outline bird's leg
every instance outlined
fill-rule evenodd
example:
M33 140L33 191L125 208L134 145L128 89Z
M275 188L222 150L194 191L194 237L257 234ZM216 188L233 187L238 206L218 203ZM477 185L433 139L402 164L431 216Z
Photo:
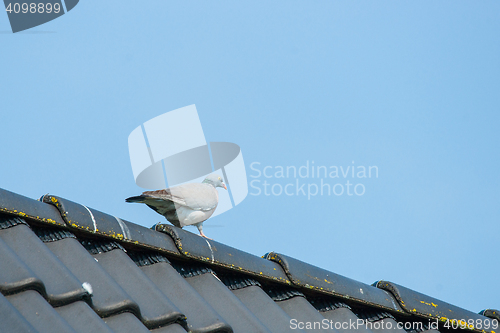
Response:
M196 223L196 226L198 229L200 233L200 237L201 236L208 239L212 240L212 239L207 237L203 232L203 227L202 223L198 223L197 225Z
M212 240L212 239L208 237L201 231L200 234L201 236L207 239Z

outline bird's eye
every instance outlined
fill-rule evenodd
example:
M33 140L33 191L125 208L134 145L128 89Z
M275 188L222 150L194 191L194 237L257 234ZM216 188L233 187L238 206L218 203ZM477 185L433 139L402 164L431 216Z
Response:
M217 178L220 180L221 180L221 177Z

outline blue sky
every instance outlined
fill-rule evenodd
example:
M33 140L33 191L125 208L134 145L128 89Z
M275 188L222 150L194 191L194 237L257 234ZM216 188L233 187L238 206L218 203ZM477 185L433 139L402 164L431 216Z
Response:
M204 232L215 240L260 256L274 250L365 283L386 279L475 312L488 308L500 308L499 269L497 257L500 228L499 189L500 61L500 4L495 1L348 1L286 1L154 1L137 3L81 1L72 11L53 21L22 33L11 34L7 14L0 14L0 86L1 106L0 187L35 199L48 192L148 227L164 219L144 206L125 203L124 199L143 191L134 183L126 140L132 130L149 119L178 108L196 104L207 141L235 142L241 147L249 181L256 179L250 163L259 162L261 166L302 166L313 161L318 166L378 166L379 178L349 179L366 187L363 196L271 196L250 194L239 206L206 222ZM270 178L269 183L284 186L297 180ZM347 179L323 179L331 184L344 183ZM320 179L299 179L312 184Z

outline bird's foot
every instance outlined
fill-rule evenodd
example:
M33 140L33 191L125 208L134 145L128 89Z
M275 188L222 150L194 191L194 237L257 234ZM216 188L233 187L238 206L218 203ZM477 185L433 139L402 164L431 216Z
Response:
M212 240L214 240L208 237L202 232L200 232L200 236L207 239Z

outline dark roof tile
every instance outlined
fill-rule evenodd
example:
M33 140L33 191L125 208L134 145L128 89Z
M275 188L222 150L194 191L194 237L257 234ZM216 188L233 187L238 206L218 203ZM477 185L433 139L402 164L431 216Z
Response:
M257 285L248 285L244 288L235 288L232 290L235 296L272 332L290 332L290 321L292 318L287 314ZM301 330L294 330L294 332L304 332Z
M325 328L325 323L327 323L327 319L320 314L306 299L307 298L299 296L275 302L294 320L290 323L290 327L293 329L294 327L303 328L304 331L313 333L324 332L336 333L338 332L335 328L328 325ZM304 326L300 326L300 322L304 324Z
M168 262L159 261L153 264L143 265L140 268L144 273L186 316L188 329L192 332L232 332L231 328L186 281ZM138 255L130 255L134 258ZM150 258L153 256L145 256Z
M138 318L133 314L128 312L124 312L119 314L104 318L103 320L114 332L118 333L123 332L144 333L148 333L150 332Z
M203 261L213 261L214 251L211 245L211 241L205 238L200 237L196 235L171 225L163 224L156 224L153 229L165 233L171 236L175 243L180 253L185 256Z
M34 333L37 331L35 329L17 309L0 293L0 305L1 327L1 331L4 332L29 333Z
M16 253L11 250L4 241L0 237L0 268L0 292L6 295L29 289L38 290L40 293L45 294L45 287L42 282L28 266L18 257Z
M56 306L64 305L89 296L87 292L82 286L82 284L68 269L44 244L31 230L29 227L23 224L20 224L8 229L0 230L0 237L34 273L44 283L45 287L47 300L52 304Z
M173 240L170 236L163 233L157 232L151 229L129 222L125 220L121 220L123 223L130 236L129 240L127 241L135 246L138 246L154 250L159 251L167 255L171 256L182 257L178 250Z
M177 321L182 320L184 316L180 311L153 283L122 250L116 249L106 252L92 255L98 262L108 273L139 306L141 311L141 318L144 324L149 328L153 328Z
M243 332L247 333L258 332L270 332L244 304L216 277L214 273L211 272L186 278L187 281L224 320L232 327L234 332Z
M89 332L96 333L113 333L113 332L96 313L91 309L87 303L79 301L67 305L55 308L56 312L64 319L65 319L74 330L79 333L85 333Z
M124 311L128 311L140 316L139 306L131 298L87 251L78 240L71 238L65 239L45 244L57 257L80 281L89 283L93 290L92 299L92 306L96 313L104 317Z
M57 333L61 332L68 333L76 333L73 329L38 292L30 290L12 295L6 297L8 300L31 325L35 328L37 332L44 333Z
M59 210L61 216L68 225L73 227L82 229L96 233L101 229L108 231L113 231L113 234L119 234L113 227L118 224L118 222L110 223L110 219L103 218L103 216L92 209L80 204L78 204L72 201L55 196L49 194L42 196L41 200L46 203L53 205ZM98 226L97 223L99 216L99 224ZM120 230L119 225L116 229ZM99 214L98 218L95 217Z

